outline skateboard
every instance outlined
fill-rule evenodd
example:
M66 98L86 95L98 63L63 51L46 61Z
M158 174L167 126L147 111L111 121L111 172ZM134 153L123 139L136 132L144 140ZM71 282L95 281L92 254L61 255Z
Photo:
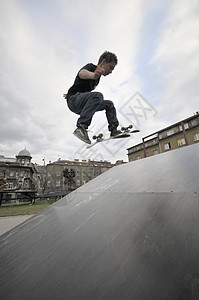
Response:
M131 130L133 127L133 125L129 125L128 127L121 127L121 129L122 133L118 134L119 135L112 136L108 138L104 138L103 135L103 133L97 134L99 135L94 135L93 138L95 140L94 142L86 146L87 149L92 147L99 143L113 139L126 138L130 137L131 135L131 134L140 132L140 130Z

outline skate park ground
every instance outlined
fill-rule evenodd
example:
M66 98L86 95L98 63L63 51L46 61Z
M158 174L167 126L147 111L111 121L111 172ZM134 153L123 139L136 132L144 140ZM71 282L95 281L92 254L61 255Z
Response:
M12 216L4 217L0 217L0 236L13 228L20 224L24 222L28 219L34 215L22 215L20 216Z
M199 159L199 143L156 156L114 167L86 184L26 221L4 234L0 238L0 260L1 268L0 273L1 281L0 298L6 300L18 299L79 300L85 299L116 300L155 300L197 300L199 293L199 221L199 187L198 183L199 173L198 163Z

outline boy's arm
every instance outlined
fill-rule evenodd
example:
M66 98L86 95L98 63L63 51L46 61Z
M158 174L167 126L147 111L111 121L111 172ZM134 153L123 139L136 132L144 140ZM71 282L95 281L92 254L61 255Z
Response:
M100 65L97 65L97 67L94 72L89 71L85 69L80 70L79 75L80 78L83 79L90 79L95 80L99 78L100 78L101 75L103 75L104 70L105 72L104 68L101 67L101 63Z

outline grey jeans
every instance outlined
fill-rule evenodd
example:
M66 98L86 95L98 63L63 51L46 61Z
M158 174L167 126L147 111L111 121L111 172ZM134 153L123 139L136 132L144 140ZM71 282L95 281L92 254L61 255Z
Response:
M108 127L109 131L113 131L112 130L117 128L119 124L116 113L116 110L112 101L108 100L104 100L102 94L98 92L91 92L79 93L79 92L74 95L71 96L67 101L68 106L71 111L79 115L81 115L80 116L77 121L77 126L81 125L86 129L88 128L91 123L94 113L98 111L102 111L105 110L106 115L108 123Z

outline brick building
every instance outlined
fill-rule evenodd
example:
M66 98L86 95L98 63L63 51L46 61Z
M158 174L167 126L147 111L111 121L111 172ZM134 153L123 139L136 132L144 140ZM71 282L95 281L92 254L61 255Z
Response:
M55 162L47 164L46 168L45 193L53 192L70 191L75 189L86 183L101 174L114 166L114 165L109 162L105 161L97 161L85 160L81 161L77 160L72 161L66 160L61 160L61 159Z
M181 147L190 145L199 142L199 112L190 117L158 131L147 136L142 139L142 143L133 146L127 149L128 153L128 157L129 161L133 161L147 157L148 157L172 150L177 149Z
M37 189L37 172L34 166L31 162L32 158L28 150L24 149L18 153L15 158L9 158L2 155L0 157L0 178L1 182L4 182L4 186L1 190L1 194L2 200L7 199L13 200L27 198L34 197Z

